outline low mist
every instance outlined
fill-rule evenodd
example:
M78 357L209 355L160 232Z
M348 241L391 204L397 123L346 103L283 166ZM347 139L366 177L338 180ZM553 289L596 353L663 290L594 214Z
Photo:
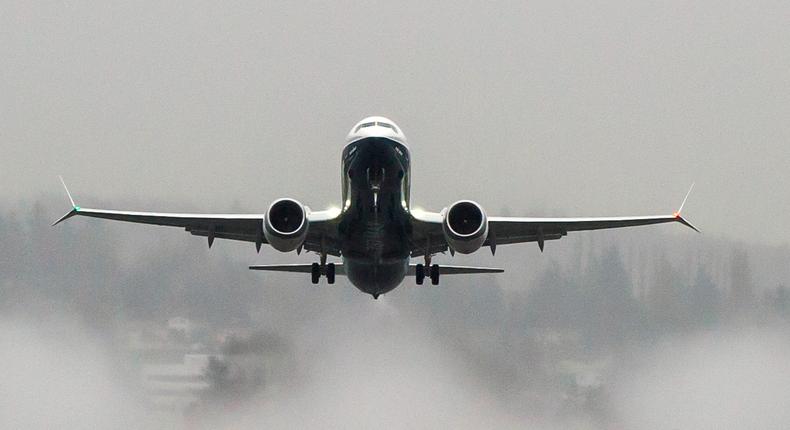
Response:
M0 376L0 428L43 429L59 428L82 429L111 428L145 429L164 428L178 423L163 416L154 416L145 408L141 393L136 391L134 384L129 384L124 373L124 364L115 360L116 354L107 349L107 345L70 317L57 309L37 309L33 307L30 314L12 316L4 315L0 320L0 365L3 370Z
M669 339L655 346L644 349L616 375L612 392L611 405L621 428L658 429L675 428L718 429L781 429L790 426L790 412L787 394L790 383L790 332L785 324L780 327L754 327L699 333L685 337Z
M269 252L257 257L251 248L219 240L209 252L203 241L178 231L75 220L53 229L46 226L57 211L39 203L31 208L0 211L0 233L4 239L0 281L0 369L0 428L213 428L230 429L315 427L330 428L523 428L620 429L639 428L782 429L790 426L790 402L785 395L790 378L790 297L785 266L764 263L787 260L788 248L738 243L665 229L579 234L548 244L543 255L530 247L503 247L495 262L509 271L502 276L447 278L440 287L415 286L410 281L376 301L346 283L314 286L297 276L251 274L245 266L259 259L285 261L294 258Z

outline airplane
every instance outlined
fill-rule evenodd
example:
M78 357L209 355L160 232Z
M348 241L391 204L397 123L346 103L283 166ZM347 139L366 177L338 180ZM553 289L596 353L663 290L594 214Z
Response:
M535 241L542 253L546 241L557 240L572 232L678 222L698 232L700 231L680 215L693 186L689 190L679 209L670 215L622 217L550 218L489 216L479 203L469 200L457 201L439 212L426 212L412 207L410 202L411 154L406 136L396 123L384 117L372 116L359 121L348 133L342 153L342 208L314 212L297 200L288 197L275 200L264 214L195 214L122 211L86 208L76 205L62 177L61 181L72 206L71 210L52 224L56 225L74 215L137 223L181 227L193 235L207 237L209 249L217 238L255 243L257 252L266 243L281 252L308 251L318 254L320 261L307 264L277 264L248 266L252 270L311 274L311 283L318 284L322 276L330 284L334 284L336 276L346 276L353 285L375 299L399 286L407 276L414 276L417 285L422 285L427 276L433 285L438 285L442 275L501 273L503 269L432 264L432 257L438 253L471 254L486 246L494 255L498 246ZM340 257L342 262L327 262L327 256ZM420 257L425 263L412 264L409 260Z

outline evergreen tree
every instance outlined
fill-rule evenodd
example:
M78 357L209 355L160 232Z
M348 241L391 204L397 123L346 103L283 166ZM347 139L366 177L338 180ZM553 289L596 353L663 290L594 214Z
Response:
M736 249L733 253L730 262L730 277L731 281L729 299L729 306L732 317L742 317L756 314L754 288L749 261L748 253L744 250L740 249Z
M655 268L655 280L647 294L647 307L653 329L661 333L674 332L679 330L686 326L688 322L686 318L687 313L678 286L677 275L666 256L662 254Z
M709 275L705 268L700 265L697 270L696 279L689 289L687 301L690 320L694 327L708 327L717 323L719 319L720 308L721 304L721 293Z
M782 318L786 318L790 317L790 290L786 287L781 285L776 288L777 289L766 291L764 300L767 309L771 309L776 315Z
M581 331L583 339L589 347L598 348L612 346L622 346L639 338L644 334L644 320L638 303L634 297L630 279L622 263L619 250L613 246L605 251L601 257L594 260L588 273L587 280L581 288L584 299L584 306L582 310Z

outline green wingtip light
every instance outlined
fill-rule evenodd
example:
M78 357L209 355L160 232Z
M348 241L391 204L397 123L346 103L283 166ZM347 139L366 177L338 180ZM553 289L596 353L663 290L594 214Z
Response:
M75 206L72 208L76 211L80 211L81 210L80 206Z

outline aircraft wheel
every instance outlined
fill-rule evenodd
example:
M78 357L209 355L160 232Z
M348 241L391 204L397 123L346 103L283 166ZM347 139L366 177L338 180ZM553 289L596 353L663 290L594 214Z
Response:
M431 266L430 276L432 285L438 285L439 283L439 279L440 275L439 270L439 265L435 264Z
M317 263L313 263L311 267L311 280L313 284L318 284L321 275L320 270L320 265Z
M423 264L418 264L415 266L415 270L416 284L418 285L422 285L424 281L425 277L425 269Z
M335 275L336 271L335 264L333 263L328 263L326 267L326 275L328 284L334 284L335 282Z

